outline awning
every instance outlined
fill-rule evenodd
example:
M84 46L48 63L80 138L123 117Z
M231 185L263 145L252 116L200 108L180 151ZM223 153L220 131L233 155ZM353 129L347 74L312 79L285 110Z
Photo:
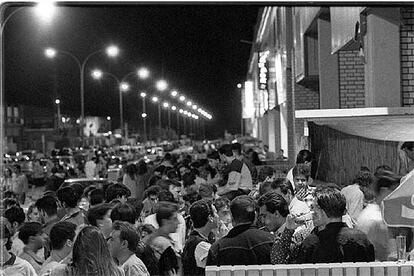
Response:
M414 107L378 107L376 108L362 108L340 109L327 109L305 110L299 110L295 111L296 118L301 119L321 125L325 125L342 132L353 135L377 140L396 141L414 141Z

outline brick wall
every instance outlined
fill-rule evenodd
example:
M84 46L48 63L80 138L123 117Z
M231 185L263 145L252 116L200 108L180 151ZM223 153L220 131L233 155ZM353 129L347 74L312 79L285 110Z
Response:
M308 84L305 88L305 86L299 84L295 84L295 93L294 91L295 99L295 110L314 109L319 109L319 89L318 82L315 82L310 85Z
M410 7L405 7L401 9L401 14L403 22L400 29L400 39L401 71L401 84L402 98L403 106L414 106L414 8Z
M340 104L340 108L352 108L365 107L365 101L364 78L364 65L361 59L358 55L358 51L339 51L338 57L339 73L339 84Z

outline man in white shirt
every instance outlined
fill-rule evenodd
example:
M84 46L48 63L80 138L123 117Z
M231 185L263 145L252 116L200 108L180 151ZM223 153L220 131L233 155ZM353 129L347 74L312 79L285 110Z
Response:
M113 257L117 260L120 267L124 272L126 276L149 276L148 270L144 264L135 254L139 240L138 234L131 224L127 222L116 221L113 225L112 231L108 240L109 249L110 249L112 257Z
M191 233L185 245L182 257L183 263L184 276L189 275L190 276L204 275L207 258L211 244L208 237L213 230L217 229L219 217L216 210L211 200L202 199L192 204L189 211L191 219L193 223L194 229Z
M12 244L11 251L14 255L18 256L23 252L24 244L18 237L20 227L24 223L25 219L25 215L24 211L21 207L17 206L12 206L5 211L4 216L7 219L10 224L10 230L12 237L11 236Z

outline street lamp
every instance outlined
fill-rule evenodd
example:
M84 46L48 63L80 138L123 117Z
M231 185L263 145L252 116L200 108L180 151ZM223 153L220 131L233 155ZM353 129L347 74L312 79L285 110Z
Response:
M197 105L192 105L192 109L195 110L197 109Z
M188 106L192 106L192 102L190 101L189 101L185 104Z
M141 92L140 95L141 99L142 97L142 101L143 113L141 115L143 119L143 124L144 140L146 143L147 138L146 129L146 118L147 116L145 103L145 99L147 95L146 92Z
M55 99L55 103L57 107L57 126L59 130L60 128L61 115L60 104L61 103L60 99Z
M128 83L124 82L121 82L114 74L107 72L103 72L100 70L96 69L94 70L93 70L91 75L94 79L98 79L102 78L104 74L108 75L113 78L116 82L119 90L119 98L120 118L120 123L121 135L123 136L124 135L124 131L123 112L123 101L122 92L128 91L129 87Z
M157 90L158 90L162 92L168 88L168 85L166 81L164 80L159 80L156 82L156 86Z
M45 49L45 56L49 58L53 58L58 54L56 53L61 53L70 57L74 59L79 68L80 74L80 85L81 115L80 119L81 123L80 124L81 132L82 146L84 146L84 130L83 132L85 114L84 109L84 73L87 61L94 55L103 52L101 51L106 51L106 54L110 57L116 57L119 53L118 47L112 45L104 49L97 50L91 53L81 62L81 60L71 53L67 51L62 50L58 50L50 47ZM101 78L103 73L95 70L92 76L95 78Z
M144 68L140 68L138 71L138 74L139 78L143 79L147 79L148 78L150 73L148 69L143 67Z
M183 102L184 102L186 98L184 97L186 96L181 95L179 98L180 101Z
M171 92L171 96L175 98L178 94L179 93L175 90L174 90L172 91Z
M161 108L158 97L154 96L153 98L152 96L152 100L154 103L158 103L158 125L160 132L161 135Z
M111 119L111 117L109 116L107 116L107 120L110 121Z

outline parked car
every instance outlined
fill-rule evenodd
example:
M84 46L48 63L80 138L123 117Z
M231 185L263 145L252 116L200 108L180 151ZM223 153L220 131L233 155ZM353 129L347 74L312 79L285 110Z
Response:
M78 183L80 184L85 188L90 186L93 185L100 189L104 189L109 185L113 183L117 183L115 181L111 181L106 178L92 178L94 179L88 178L73 178L71 179L66 179L62 185L61 187L64 187L69 186L74 183Z
M50 159L55 163L59 163L58 164L63 166L65 170L69 170L70 168L75 169L76 169L76 164L75 160L73 156L54 156Z

